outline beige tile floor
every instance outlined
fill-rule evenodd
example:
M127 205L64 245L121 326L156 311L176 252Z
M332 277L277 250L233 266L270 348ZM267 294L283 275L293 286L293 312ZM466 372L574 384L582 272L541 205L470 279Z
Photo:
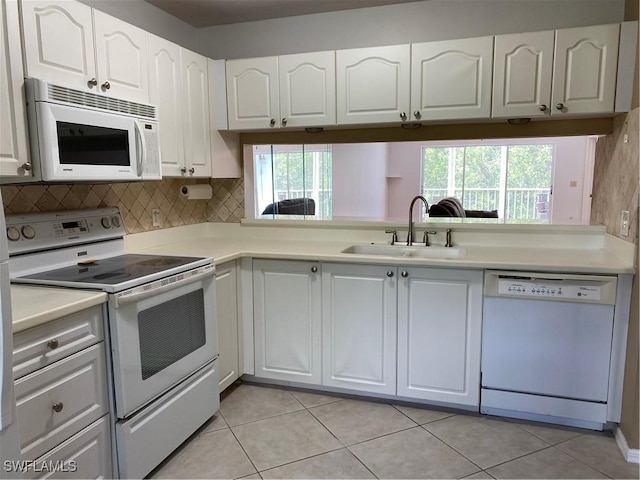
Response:
M611 434L427 408L419 408L349 397L325 395L283 388L238 384L223 392L220 411L151 474L150 478L252 478L277 479L330 478L334 479L373 478L451 479L456 478L496 479L519 478L596 478L639 479L639 467L625 462Z

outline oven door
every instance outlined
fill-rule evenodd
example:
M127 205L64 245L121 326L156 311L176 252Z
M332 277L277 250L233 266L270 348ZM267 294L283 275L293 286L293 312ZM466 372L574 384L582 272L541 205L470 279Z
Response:
M217 335L214 278L215 268L212 264L109 296L109 325L115 388L116 409L118 418L126 418L143 406L202 367L217 356Z

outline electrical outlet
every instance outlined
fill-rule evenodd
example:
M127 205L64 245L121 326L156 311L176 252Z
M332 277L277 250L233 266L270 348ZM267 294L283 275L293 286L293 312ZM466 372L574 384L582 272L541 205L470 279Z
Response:
M155 227L160 227L161 225L160 214L160 210L158 209L153 209L151 210L152 222L152 226Z
M622 211L621 214L620 235L625 236L629 236L629 211Z

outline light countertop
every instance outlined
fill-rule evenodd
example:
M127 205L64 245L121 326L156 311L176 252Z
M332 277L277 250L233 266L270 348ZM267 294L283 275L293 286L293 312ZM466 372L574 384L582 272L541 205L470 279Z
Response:
M550 248L543 243L539 245L510 246L506 245L491 246L481 243L456 245L464 250L464 255L459 258L407 258L392 256L351 254L341 252L353 244L369 244L361 238L333 240L288 239L284 229L282 238L260 238L260 229L227 229L201 224L201 226L178 227L154 236L155 232L132 235L130 240L125 242L129 252L152 253L168 255L209 256L218 264L244 257L396 265L406 265L460 268L492 268L513 270L606 274L634 274L633 259L622 258L615 249L586 245L570 248L571 240L567 241L560 247ZM376 243L382 243L379 238L371 238Z
M78 312L107 301L107 293L82 290L18 285L11 285L12 312L13 318L13 334L68 315Z

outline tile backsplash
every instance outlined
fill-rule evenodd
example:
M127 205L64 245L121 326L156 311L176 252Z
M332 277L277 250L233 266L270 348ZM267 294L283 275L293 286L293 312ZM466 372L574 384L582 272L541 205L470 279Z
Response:
M605 225L608 233L621 238L629 242L635 242L638 230L638 209L637 204L639 192L639 115L640 109L636 108L625 115L620 115L614 118L614 131L609 135L599 138L596 147L592 196L591 223ZM628 210L630 214L630 236L620 236L621 210Z
M244 215L244 184L242 179L195 179L167 178L160 181L136 182L101 184L61 184L12 186L1 186L5 214L11 214L105 207L118 207L124 219L128 234L210 221L237 223ZM188 200L179 193L181 185L211 183L214 195L211 200ZM160 209L161 227L152 227L151 209Z

